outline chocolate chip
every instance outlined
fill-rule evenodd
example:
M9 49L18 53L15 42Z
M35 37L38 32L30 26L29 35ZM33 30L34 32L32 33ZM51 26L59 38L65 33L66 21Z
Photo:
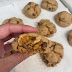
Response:
M61 21L60 17L59 20L60 21Z
M47 43L45 41L42 45L41 43L41 48L45 50L47 46Z
M36 40L36 37L32 37L31 41L32 40Z
M30 5L31 3L32 2L27 3Z
M26 9L29 10L30 10L30 8Z
M36 4L35 7L39 5L37 4Z
M32 15L35 16L34 12Z
M51 31L50 34L53 34L53 31Z
M19 21L17 21L17 24L19 24Z

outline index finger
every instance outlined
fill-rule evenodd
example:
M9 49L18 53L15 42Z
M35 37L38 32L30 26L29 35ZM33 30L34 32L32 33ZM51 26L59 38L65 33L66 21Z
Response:
M37 32L37 29L33 27L25 25L12 24L4 24L6 25L1 25L0 28L0 39L2 39L6 37L12 33L21 33L26 32L24 33L33 32Z

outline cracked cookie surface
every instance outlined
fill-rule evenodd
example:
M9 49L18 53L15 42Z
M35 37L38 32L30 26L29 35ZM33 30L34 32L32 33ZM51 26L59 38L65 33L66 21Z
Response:
M72 21L72 15L65 11L63 11L59 13L55 16L55 20L58 25L62 27L67 27L71 25Z
M20 18L12 17L13 18L7 19L1 24L13 23L11 24L25 24L23 22Z
M16 51L18 51L22 53L24 53L22 52L29 54L27 55L32 55L38 53L47 53L48 51L48 49L47 49L49 45L50 41L44 37L39 35L40 34L34 33L26 33L28 34L23 34L21 35L12 42L13 49Z
M40 15L41 11L41 9L38 4L37 4L33 2L29 2L23 9L22 11L24 15L25 14L27 17L32 18L36 18Z
M44 36L51 37L55 34L53 33L56 33L57 29L56 31L56 26L51 22L49 21L51 20L47 20L44 19L40 20L40 22L38 22L38 27L37 25L38 31L38 33Z
M72 30L70 30L68 34L68 41L71 46L72 46Z
M41 7L47 10L52 11L56 11L58 7L58 4L56 0L42 0Z
M60 62L63 57L63 52L64 54L63 50L63 46L60 44L55 42L51 42L50 46L49 47L50 50L47 50L50 52L46 53L41 53L41 55L40 53L41 57L45 63L48 67L53 67L57 65L59 62L60 64Z

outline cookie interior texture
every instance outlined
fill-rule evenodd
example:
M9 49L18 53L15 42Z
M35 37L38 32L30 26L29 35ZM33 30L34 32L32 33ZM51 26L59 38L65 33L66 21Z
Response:
M68 34L68 41L71 46L72 46L72 30L70 30Z
M41 53L45 52L44 53L48 52L48 49L47 49L49 45L50 41L44 37L39 35L36 33L26 33L28 34L23 34L21 35L12 42L13 49L16 51L18 51L22 53L24 52L30 55L32 55L40 52Z
M37 4L33 2L29 2L23 9L22 11L24 15L25 14L27 17L32 18L36 18L40 15L41 11L41 9L38 4Z
M22 20L22 19L14 17L13 17L9 19L7 19L1 24L6 24L10 23L15 24L24 24Z
M56 0L42 0L41 7L49 11L56 11L58 7L58 4Z
M47 20L44 19L40 20L40 22L38 22L38 27L37 25L38 31L39 34L44 36L51 37L55 34L53 33L56 33L57 29L56 31L56 26L51 22L49 21L51 20Z
M41 55L41 57L45 63L48 67L53 67L57 65L59 62L60 64L60 62L63 57L63 52L64 54L63 50L63 46L60 44L55 42L51 42L51 44L49 48L50 49L48 53L43 53L39 54Z
M59 12L55 17L55 20L58 25L62 27L67 27L71 25L72 21L72 15L65 11L61 11L63 12Z

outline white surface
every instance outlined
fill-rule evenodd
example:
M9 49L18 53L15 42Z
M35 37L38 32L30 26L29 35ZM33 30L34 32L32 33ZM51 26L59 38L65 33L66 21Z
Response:
M72 14L72 0L61 0L63 3L71 12Z
M50 12L43 9L42 10L42 11L39 17L35 19L32 19L28 18L22 14L22 10L25 5L30 1L33 1L39 4L40 6L41 0L27 0L25 1L14 2L12 5L9 5L5 7L1 7L0 10L0 23L4 22L2 21L4 20L11 17L18 17L22 19L26 25L30 25L31 26L36 27L38 21L42 19L50 19L52 23L53 22L56 26L57 28L57 32L53 37L49 38L50 40L55 41L61 43L64 47L64 57L61 62L61 63L56 66L57 67L50 68L46 67L46 66L42 60L41 59L39 55L39 54L34 55L30 57L24 61L14 68L11 72L72 72L72 47L68 44L67 39L67 34L70 29L72 29L72 25L66 28L62 28L57 25L54 20L54 17L58 12L66 10L64 11L68 11L68 9L64 7L60 1L58 0L57 0L59 5L58 10L55 12Z

